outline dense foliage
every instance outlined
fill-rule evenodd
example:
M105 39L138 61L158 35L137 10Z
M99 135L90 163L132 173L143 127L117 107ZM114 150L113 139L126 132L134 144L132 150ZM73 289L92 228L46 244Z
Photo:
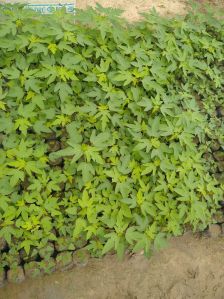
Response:
M215 144L219 160L224 160L222 149L223 139L222 107L224 100L223 91L224 23L210 15L189 13L186 17L165 19L154 13L145 16L143 21L132 25L119 18L119 12L108 9L109 16L100 6L98 14L92 10L77 13L75 25L73 16L65 15L61 12L51 16L40 16L33 12L15 7L5 6L0 8L0 225L0 234L2 246L1 265L8 267L21 263L37 256L37 260L54 255L54 251L73 250L87 245L92 255L99 256L113 249L121 256L127 248L136 251L143 249L147 256L153 247L160 247L168 235L181 235L187 225L195 229L204 229L212 220L212 216L219 208L219 203L223 195L222 185L214 177L213 173L217 171L217 164L210 153Z

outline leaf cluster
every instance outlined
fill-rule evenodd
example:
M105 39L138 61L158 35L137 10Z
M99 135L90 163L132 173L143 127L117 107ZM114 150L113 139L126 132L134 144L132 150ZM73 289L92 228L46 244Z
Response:
M181 235L189 224L193 230L205 228L212 220L212 215L218 210L223 194L222 186L210 171L214 161L206 162L204 155L211 151L211 143L217 140L219 147L223 146L223 122L216 114L217 107L223 106L223 92L224 22L211 15L192 12L185 17L163 18L154 12L146 15L140 23L129 24L119 17L119 12L98 8L98 12L91 9L85 12L79 11L75 17L61 12L45 17L19 7L0 6L0 237L6 240L10 249L1 255L2 265L9 265L19 251L24 250L28 256L47 248L48 244L64 238L68 239L73 250L86 242L92 255L99 256L113 249L121 257L127 249L134 251L144 250L145 254L149 255L153 247L160 248L169 235Z

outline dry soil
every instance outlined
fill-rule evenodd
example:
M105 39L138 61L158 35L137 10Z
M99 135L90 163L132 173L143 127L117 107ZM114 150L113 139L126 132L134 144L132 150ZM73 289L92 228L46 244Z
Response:
M190 234L187 234L181 237L174 238L169 242L169 247L156 253L148 261L143 255L128 256L121 262L117 261L116 256L109 255L101 260L93 258L85 268L75 268L68 272L60 273L56 273L50 276L46 276L32 280L27 280L18 285L8 285L0 290L0 298L3 299L147 299L184 299L188 298L199 299L224 299L224 237L213 239L205 237L196 237Z
M98 3L106 7L111 7L118 8L124 10L123 16L129 20L134 21L140 18L139 13L148 11L154 7L160 13L164 15L171 14L184 14L186 11L186 1L182 0L176 0L172 1L168 0L97 0L76 0L77 7L83 9L88 6L92 6L94 7L96 3Z
M146 12L154 8L162 15L172 15L177 14L182 15L186 13L189 7L189 1L185 0L76 0L76 6L79 8L84 9L89 6L93 7L98 3L105 7L111 7L118 8L123 10L123 16L130 21L136 21L141 17L140 12ZM196 2L202 4L209 3L219 7L223 8L224 4L224 0L193 0ZM44 1L42 0L30 0L33 1ZM47 1L49 0L44 0Z

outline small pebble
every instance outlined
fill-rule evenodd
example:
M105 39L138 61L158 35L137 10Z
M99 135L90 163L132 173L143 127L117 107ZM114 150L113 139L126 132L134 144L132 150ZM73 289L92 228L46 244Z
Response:
M8 282L13 283L20 283L24 281L25 280L25 276L23 268L20 266L16 267L18 268L8 270L7 275Z
M221 226L217 224L211 224L209 227L209 228L208 232L210 237L212 238L216 238L220 236L221 234Z

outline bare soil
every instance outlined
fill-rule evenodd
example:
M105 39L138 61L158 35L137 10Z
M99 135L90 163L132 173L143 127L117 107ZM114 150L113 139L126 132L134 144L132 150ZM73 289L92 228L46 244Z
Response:
M177 14L185 14L187 5L185 0L172 0L174 1L168 0L76 0L77 6L79 8L84 9L89 6L93 7L98 3L105 7L111 7L118 8L124 10L123 16L129 20L132 21L138 20L140 17L139 13L148 11L154 8L160 13L164 15Z
M182 15L186 14L189 7L188 0L76 0L76 4L77 8L84 9L88 7L88 6L95 7L96 2L105 7L112 7L121 9L125 12L121 15L130 21L135 21L141 18L140 13L149 11L155 7L156 11L162 15L171 16L175 14ZM205 4L207 3L212 4L218 7L222 7L223 9L224 4L224 0L193 0L200 4Z
M148 260L142 255L126 256L122 262L118 261L115 255L109 255L102 259L91 259L86 267L76 267L69 271L57 273L51 275L33 279L27 279L23 283L16 285L9 284L0 290L0 298L3 299L147 299L184 299L189 298L200 299L204 298L211 299L224 299L224 268L223 264L224 256L224 237L217 238L197 237L188 233L181 237L174 238L170 241L168 247L156 253Z

